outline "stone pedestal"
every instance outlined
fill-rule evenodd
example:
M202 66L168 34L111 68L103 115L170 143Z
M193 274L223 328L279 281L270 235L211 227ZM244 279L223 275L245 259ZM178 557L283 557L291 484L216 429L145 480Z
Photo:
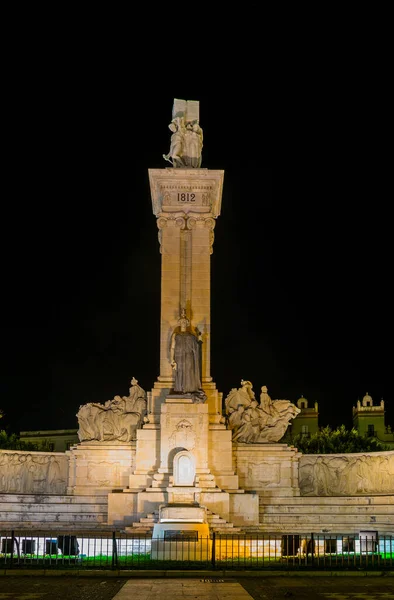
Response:
M293 447L278 443L272 444L250 444L234 443L233 448L234 459L241 488L256 491L259 495L275 497L284 496L300 496L298 469L299 471L299 461L301 454Z
M84 442L70 448L69 454L70 458L69 475L67 494L84 495L96 495L107 494L115 489L120 490L124 489L129 483L129 477L135 466L136 442L125 443L105 442Z

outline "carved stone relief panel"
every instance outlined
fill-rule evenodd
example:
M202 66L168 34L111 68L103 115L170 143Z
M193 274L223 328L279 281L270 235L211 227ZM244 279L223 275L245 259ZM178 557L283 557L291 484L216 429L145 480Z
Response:
M384 452L386 453L329 455L312 455L302 456L300 462L300 485L301 495L318 496L389 494L394 493L394 452Z
M196 443L196 435L190 422L184 419L183 419L176 424L176 428L170 436L169 439L169 448L184 448L187 450L191 450L195 447Z
M90 485L96 485L100 487L115 486L120 485L119 470L119 462L100 461L102 462L89 462L88 467L88 473L87 480Z
M258 487L273 484L280 484L280 463L274 463L262 462L260 463L250 463L248 466L248 479L253 483Z

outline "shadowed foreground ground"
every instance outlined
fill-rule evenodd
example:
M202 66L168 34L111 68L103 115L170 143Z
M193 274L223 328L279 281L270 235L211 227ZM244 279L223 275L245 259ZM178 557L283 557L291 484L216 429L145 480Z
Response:
M149 600L153 598L161 598L173 600L177 598L201 598L205 600L228 599L238 599L249 600L246 592L255 600L301 600L308 599L331 600L394 600L394 576L377 574L373 575L361 573L357 575L289 575L284 574L264 577L248 576L231 577L209 576L197 577L172 575L164 578L143 577L131 578L115 576L91 577L86 576L52 575L41 576L35 575L9 575L0 577L0 599L15 600L112 600L120 592L117 600Z

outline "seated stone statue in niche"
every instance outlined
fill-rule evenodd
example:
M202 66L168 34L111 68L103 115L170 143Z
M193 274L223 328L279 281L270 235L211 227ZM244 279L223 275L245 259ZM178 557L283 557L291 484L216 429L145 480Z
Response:
M78 434L80 441L112 441L129 442L136 439L136 430L142 427L147 411L147 407L146 392L138 385L138 381L133 377L131 381L131 386L129 390L129 396L115 396L113 400L109 400L105 404L95 403L89 403L81 406L77 414L79 427Z
M232 440L244 443L267 443L279 441L284 435L290 422L301 410L288 400L271 400L266 386L261 387L260 406L254 395L251 382L242 380L240 389L233 388L230 392L225 401L226 412L228 419L228 426L233 431Z
M170 360L174 375L174 384L172 392L181 395L192 398L195 403L203 403L206 399L206 395L202 389L201 380L200 345L199 334L197 330L197 335L190 330L190 322L186 315L186 310L182 308L178 324L171 337L170 352Z

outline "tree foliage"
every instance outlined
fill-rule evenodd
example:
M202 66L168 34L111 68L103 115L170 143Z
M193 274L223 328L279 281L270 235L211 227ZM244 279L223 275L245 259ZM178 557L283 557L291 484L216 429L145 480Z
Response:
M21 441L19 436L14 433L8 433L4 430L0 430L0 449L16 450L25 451L42 451L46 449L42 445L30 442Z
M347 430L344 424L333 431L328 425L309 437L301 434L296 435L291 441L292 445L305 454L330 454L384 451L390 449L374 438L362 435L355 429Z
M15 433L11 433L6 429L0 429L0 449L14 450L27 451L50 451L50 447L49 443L45 439L42 443L27 442L20 440L20 436ZM6 416L1 408L0 411L0 419Z

